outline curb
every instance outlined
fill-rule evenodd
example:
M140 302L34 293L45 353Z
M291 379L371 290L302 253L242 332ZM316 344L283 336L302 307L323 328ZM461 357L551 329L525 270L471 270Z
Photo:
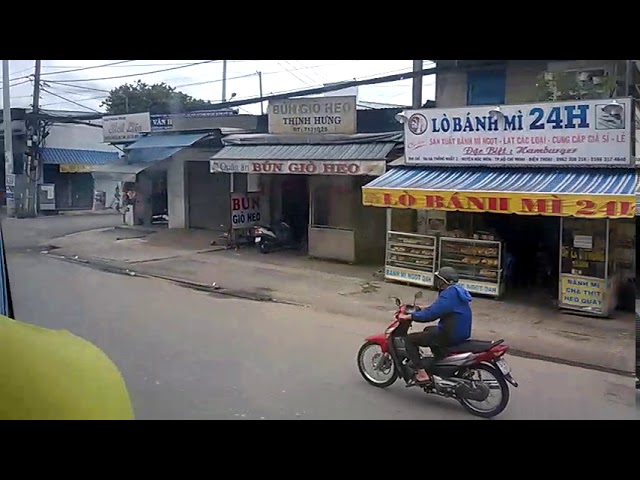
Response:
M312 309L312 305L294 302L265 295L260 295L242 291L228 290L215 284L211 285L167 275L148 273L133 270L123 266L95 259L85 259L77 257L69 257L48 252L48 256L64 261L115 274L144 278L153 278L170 282L183 287L211 294L258 302L266 302L290 305ZM612 374L625 377L635 377L635 372L620 369L596 364L577 361L510 348L509 354L517 357L548 362Z

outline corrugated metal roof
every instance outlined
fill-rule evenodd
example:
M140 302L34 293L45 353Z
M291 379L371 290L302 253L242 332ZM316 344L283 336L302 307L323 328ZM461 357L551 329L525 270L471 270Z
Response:
M127 153L128 162L133 164L138 163L149 163L164 160L170 157L186 147L157 147L155 148L143 148L131 150L127 150L126 155Z
M396 144L384 143L343 144L311 145L233 145L225 147L212 157L212 159L223 160L381 160L386 158Z
M623 195L634 195L636 187L636 175L634 171L614 169L591 169L577 170L555 169L508 169L437 167L396 167L367 184L364 188L407 189L441 191L473 191L545 193Z
M207 133L192 133L188 134L182 133L180 134L166 134L146 135L127 147L126 150L130 150L148 148L181 148L188 147L211 134Z
M118 160L119 156L118 152L109 152L90 150L55 148L45 148L38 149L44 164L49 164L90 165L104 165Z

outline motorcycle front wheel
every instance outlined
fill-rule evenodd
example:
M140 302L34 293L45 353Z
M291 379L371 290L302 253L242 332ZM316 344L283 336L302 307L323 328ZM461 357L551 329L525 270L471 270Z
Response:
M499 393L500 397L498 401L493 405L488 405L486 400L482 402L475 401L462 398L458 399L463 408L473 415L482 418L492 418L502 413L508 405L510 398L510 391L503 374L496 368L487 364L480 364L469 367L468 372L472 372L474 381L481 381L490 388L489 399L495 393Z
M398 379L398 374L393 360L388 354L382 369L376 370L376 366L383 355L382 348L376 343L368 341L364 343L360 348L357 355L357 363L359 371L363 378L371 385L381 388L385 388L390 386Z

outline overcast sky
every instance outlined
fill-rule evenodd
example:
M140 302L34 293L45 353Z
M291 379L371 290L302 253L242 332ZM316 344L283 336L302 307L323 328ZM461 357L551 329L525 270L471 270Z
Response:
M139 79L150 84L164 82L193 97L215 102L222 100L222 61L188 60L135 60L131 61L103 60L42 60L42 78L44 82L40 107L59 110L104 111L100 104L109 90L125 83L133 83ZM259 80L256 72L262 71L264 95L321 86L326 83L348 80L369 78L408 71L412 68L412 60L229 60L227 70L227 98L236 93L235 100L259 96ZM359 87L358 100L411 106L411 80L397 82ZM35 60L10 60L11 94L11 107L26 107L32 104L33 84L28 78L34 71ZM424 79L423 101L435 99L435 75ZM241 113L260 113L260 105L242 106ZM425 60L425 68L432 65Z

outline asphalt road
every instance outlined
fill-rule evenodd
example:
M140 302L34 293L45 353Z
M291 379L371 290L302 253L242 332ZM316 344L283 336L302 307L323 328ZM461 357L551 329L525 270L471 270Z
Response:
M116 275L61 261L36 252L10 251L8 257L16 316L20 320L52 328L67 329L94 342L106 351L124 373L138 419L473 419L456 402L427 395L415 389L407 389L399 382L385 391L367 385L356 370L355 355L364 337L382 330L386 326L374 321L320 313L301 307L232 299L194 291L159 280ZM571 367L508 356L508 360L521 387L513 390L511 403L499 419L630 419L636 416L633 379Z
M1 222L4 241L9 251L34 249L48 240L74 233L95 229L110 227L122 224L122 216L117 214L102 214L98 215L89 214L85 215L72 215L44 216L31 219L1 218Z

